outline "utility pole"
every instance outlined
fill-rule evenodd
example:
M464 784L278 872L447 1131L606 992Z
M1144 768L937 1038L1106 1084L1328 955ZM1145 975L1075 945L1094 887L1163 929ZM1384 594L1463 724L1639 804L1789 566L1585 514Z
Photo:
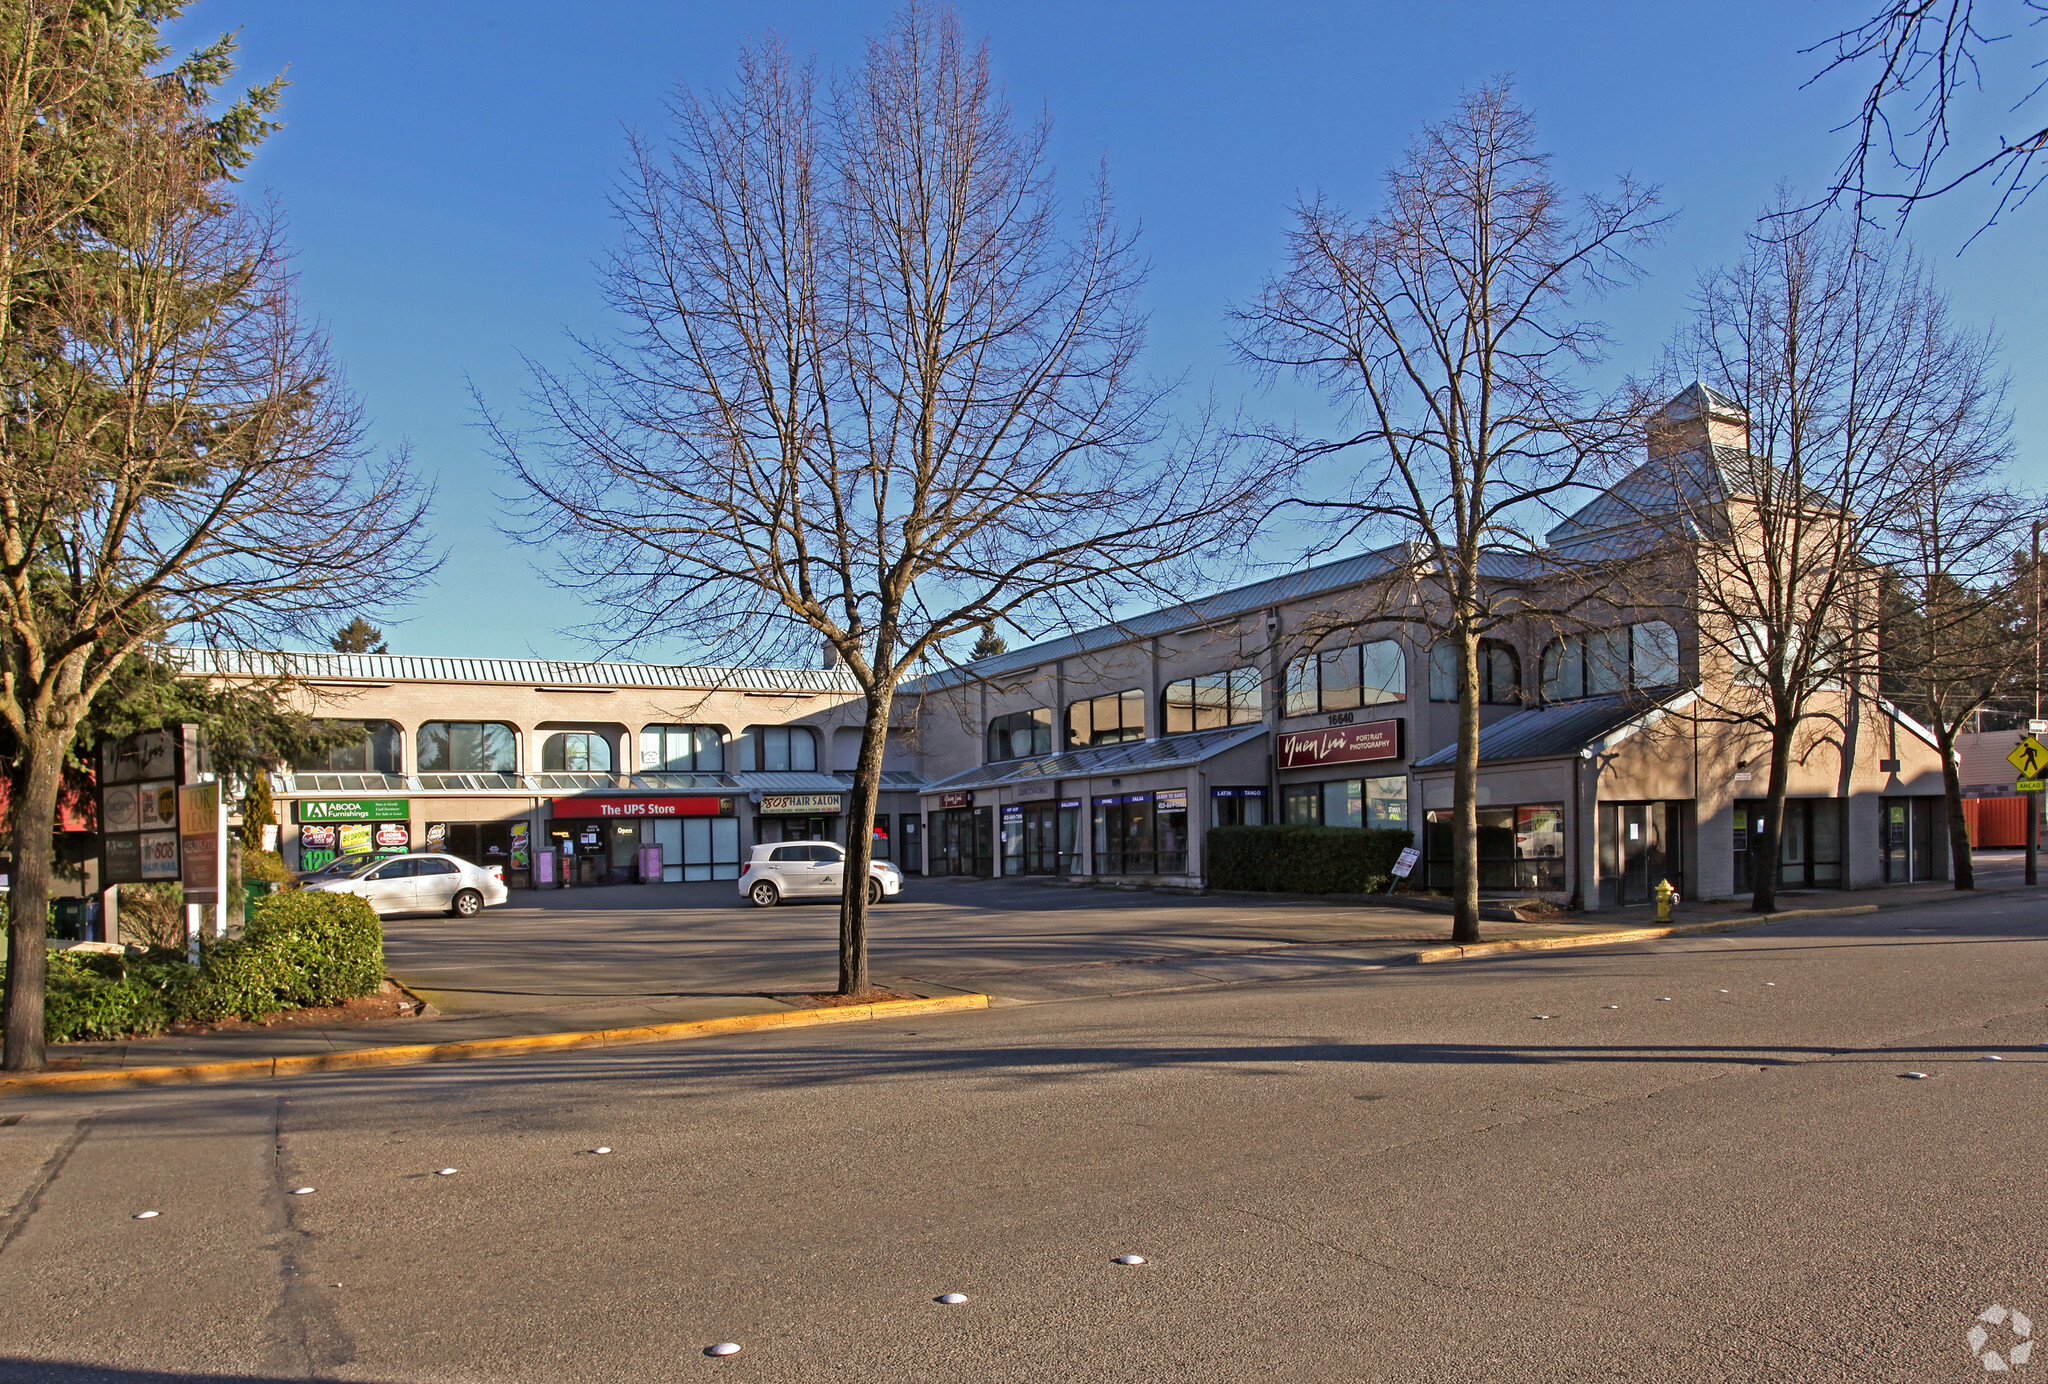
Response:
M2042 718L2042 639L2041 624L2043 612L2041 554L2042 521L2036 520L2031 525L2031 555L2034 583L2034 618L2036 650L2033 720L2029 728L2029 735L2035 734ZM2036 791L2027 793L2028 813L2024 883L2030 886L2038 884L2038 863L2041 829L2041 793Z

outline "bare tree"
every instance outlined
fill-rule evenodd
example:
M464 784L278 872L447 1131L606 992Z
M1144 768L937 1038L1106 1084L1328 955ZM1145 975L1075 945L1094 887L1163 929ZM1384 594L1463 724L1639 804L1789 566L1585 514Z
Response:
M568 545L574 580L600 595L617 641L680 637L730 657L809 651L821 637L860 687L865 722L851 799L839 962L841 993L869 990L866 935L871 826L897 685L950 640L1003 623L1044 628L1161 586L1180 560L1238 532L1251 508L1253 478L1204 445L1161 446L1153 395L1137 379L1139 265L1098 180L1065 237L1039 123L1017 121L951 11L910 7L825 96L815 74L774 41L743 51L732 91L679 97L666 143L640 139L617 207L626 236L604 282L609 301L631 329L616 341L588 343L578 372L536 371L534 432L497 431L510 465L533 499L534 540Z
M1407 571L1392 574L1387 589L1421 593L1406 615L1449 641L1455 652L1459 723L1454 781L1454 940L1478 940L1477 793L1481 640L1490 630L1534 614L1538 579L1563 589L1555 555L1541 555L1540 525L1567 499L1582 498L1612 449L1630 431L1627 418L1590 402L1579 382L1604 345L1603 330L1576 314L1576 301L1634 272L1627 256L1658 231L1655 194L1623 180L1613 195L1573 203L1551 177L1531 118L1502 83L1467 93L1453 117L1427 127L1387 178L1383 207L1361 224L1319 199L1298 207L1287 268L1239 318L1241 355L1267 372L1289 371L1316 383L1358 422L1357 432L1294 443L1304 458L1358 458L1359 474L1348 495L1296 502L1329 519L1336 541L1371 532L1409 543Z
M1857 115L1842 128L1854 131L1855 141L1838 170L1828 202L1851 201L1859 215L1873 203L1893 206L1902 220L1920 203L1978 180L1986 180L1997 195L1983 227L1987 230L2007 208L2023 203L2040 183L2036 161L2048 148L2048 127L2013 136L1993 135L1974 151L1954 157L1955 121L1968 96L1982 88L1982 63L2014 35L2006 25L2030 28L2048 16L2045 0L1887 0L1874 14L1808 50L1827 54L1827 63L1813 81L1843 69L1868 76ZM2000 114L2020 113L2033 104L2042 87L2029 77L2029 85L2001 104Z
M1942 761L1954 887L1974 889L1974 869L1962 802L1957 740L1984 707L2009 699L2031 682L2033 645L2024 632L2028 614L2014 559L2035 507L2012 488L2005 470L2011 442L2004 381L1994 369L1995 346L1989 333L1961 330L1953 324L1946 299L1922 282L1916 292L1916 362L1922 390L1916 425L1906 430L1891 478L1901 503L1885 506L1886 521L1873 536L1871 555L1885 564L1879 658L1881 688L1932 729Z
M0 383L9 401L0 435L0 712L17 747L12 823L14 858L5 998L5 1068L25 1071L43 1065L44 940L55 807L65 758L95 696L140 649L162 641L249 643L328 634L325 610L380 604L427 571L420 526L424 505L401 458L372 463L319 331L299 317L277 224L230 201L225 180L262 135L274 85L214 116L209 95L231 70L226 40L160 76L149 70L164 56L147 10L105 24L86 6L38 0L17 9L0 40L0 216L7 218L7 257L0 261Z
M1860 239L1854 223L1794 225L1779 209L1752 238L1746 259L1702 278L1693 322L1672 352L1676 366L1716 390L1734 435L1669 470L1671 537L1690 546L1698 569L1699 720L1767 740L1769 784L1751 907L1762 913L1775 907L1784 802L1792 765L1831 745L1847 775L1859 718L1878 674L1880 594L1877 540L1909 529L1952 453L1944 429L1962 451L1974 451L1995 436L1975 349L1948 327L1943 303L1917 260L1895 243Z

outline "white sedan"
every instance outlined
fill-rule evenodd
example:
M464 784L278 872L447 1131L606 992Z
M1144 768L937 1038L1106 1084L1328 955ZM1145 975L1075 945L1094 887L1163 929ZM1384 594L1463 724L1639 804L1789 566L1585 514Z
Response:
M308 890L353 894L363 898L380 917L401 913L432 911L463 918L473 917L486 906L504 904L510 891L497 875L469 862L444 854L411 853L370 857L348 874L307 883Z
M841 895L846 856L843 848L828 841L756 845L737 883L740 894L760 907L772 907L785 898L836 898ZM870 904L901 894L903 874L889 861L870 860L867 896Z

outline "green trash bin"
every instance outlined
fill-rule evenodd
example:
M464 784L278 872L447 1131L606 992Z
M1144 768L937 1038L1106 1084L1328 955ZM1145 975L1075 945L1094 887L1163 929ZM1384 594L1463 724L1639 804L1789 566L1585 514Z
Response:
M258 901L262 898L276 892L278 886L272 882L245 880L244 922L245 926L251 921Z
M87 899L72 897L59 897L52 900L55 934L60 939L76 941L84 940L87 915Z

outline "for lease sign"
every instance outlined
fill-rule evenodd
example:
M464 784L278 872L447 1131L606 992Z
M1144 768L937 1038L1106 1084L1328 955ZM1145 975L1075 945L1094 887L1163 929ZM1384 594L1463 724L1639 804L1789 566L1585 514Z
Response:
M1290 733L1279 737L1280 768L1311 767L1330 764L1398 759L1402 752L1400 719L1390 719L1361 725Z

